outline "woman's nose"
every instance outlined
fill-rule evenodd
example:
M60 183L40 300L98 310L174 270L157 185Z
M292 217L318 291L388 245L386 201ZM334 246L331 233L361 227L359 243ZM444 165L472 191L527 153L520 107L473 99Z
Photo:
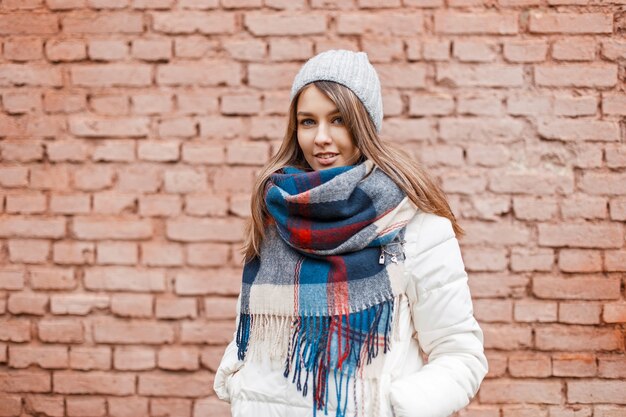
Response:
M328 125L325 123L320 123L316 133L315 140L316 143L328 143L332 140L330 134Z

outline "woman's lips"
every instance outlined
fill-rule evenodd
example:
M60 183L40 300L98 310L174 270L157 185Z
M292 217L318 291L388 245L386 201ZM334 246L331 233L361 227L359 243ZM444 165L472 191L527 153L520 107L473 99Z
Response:
M316 155L316 159L320 165L332 165L338 158L339 154L333 154L329 158L330 153L328 154L320 154Z

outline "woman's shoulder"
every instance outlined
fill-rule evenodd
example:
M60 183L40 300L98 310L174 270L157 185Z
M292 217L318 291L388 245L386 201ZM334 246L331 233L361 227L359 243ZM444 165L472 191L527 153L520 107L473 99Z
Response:
M406 247L414 253L421 253L450 239L456 237L452 226L452 222L447 218L439 215L418 210L417 212L409 222L406 227L405 234Z

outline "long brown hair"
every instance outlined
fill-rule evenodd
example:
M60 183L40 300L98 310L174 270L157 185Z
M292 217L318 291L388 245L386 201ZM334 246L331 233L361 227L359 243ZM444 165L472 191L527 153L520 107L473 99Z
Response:
M455 233L459 237L464 234L449 206L445 194L434 180L419 163L398 147L390 143L383 143L376 131L375 126L362 103L352 91L340 84L326 81L317 81L312 83L335 103L353 139L355 145L360 151L362 160L366 158L371 160L397 184L420 210L448 218L451 222ZM264 200L264 188L271 174L286 166L293 166L306 170L311 170L297 142L297 100L306 87L296 94L290 103L287 127L282 143L278 151L262 169L255 182L251 199L251 217L247 220L244 244L241 249L245 262L260 254L260 247L264 235L265 219L269 216Z

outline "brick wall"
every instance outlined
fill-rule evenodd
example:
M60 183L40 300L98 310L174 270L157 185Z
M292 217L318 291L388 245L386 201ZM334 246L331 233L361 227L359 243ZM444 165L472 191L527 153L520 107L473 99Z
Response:
M626 53L624 0L597 2L576 0L240 0L0 0L0 416L227 416L229 411L212 393L213 374L234 327L234 304L240 280L239 245L253 177L282 138L290 84L303 59L333 46L366 50L380 74L384 90L384 137L402 143L437 174L468 236L461 240L477 316L483 328L491 370L474 402L458 415L476 417L626 417L625 301L626 261L624 221L626 217Z

